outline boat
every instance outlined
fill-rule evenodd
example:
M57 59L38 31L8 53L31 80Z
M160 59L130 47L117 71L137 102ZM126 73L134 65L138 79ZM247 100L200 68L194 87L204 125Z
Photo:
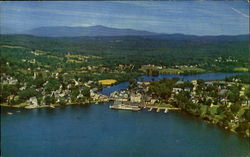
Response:
M7 112L8 115L12 115L14 113L10 112Z

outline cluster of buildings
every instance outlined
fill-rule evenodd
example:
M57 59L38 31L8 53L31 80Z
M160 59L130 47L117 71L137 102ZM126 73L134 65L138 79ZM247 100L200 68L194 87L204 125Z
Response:
M133 105L141 106L142 105L153 105L157 100L152 98L152 97L146 94L147 93L149 89L148 84L149 86L150 82L137 82L136 88L123 90L118 92L119 91L116 91L110 94L110 100L113 100L115 104L117 103Z
M50 81L45 81L43 84L38 86L34 84L29 86L27 82L20 82L17 86L18 80L8 75L3 73L1 77L1 84L11 85L15 85L18 87L16 93L21 93L23 92L27 94L27 90L30 88L36 90L34 91L40 94L34 95L33 93L29 93L28 95L33 95L23 102L21 103L27 105L24 107L29 108L37 108L43 106L52 106L55 104L70 104L82 102L83 103L89 103L84 101L87 101L106 102L109 100L107 96L98 93L96 86L96 82L92 81L84 82L82 82L78 79L73 79L67 83L63 81L64 82L60 82L58 79L58 73L52 73L51 76L53 79L57 79L59 83L59 88L51 90L47 89L47 85ZM9 100L12 99L16 101L19 99L19 95L13 96L15 95L9 95L8 98ZM87 94L82 92L87 89L89 89L90 96L86 96L86 95ZM78 90L77 95L73 95L73 90ZM34 71L34 76L38 76L37 75ZM33 77L31 78L35 79L38 77ZM86 100L81 100L84 99Z
M1 77L1 83L4 84L8 84L13 85L17 83L19 81L17 79L13 78L13 77L8 75L4 73L3 73Z
M90 96L94 102L99 103L108 102L110 100L109 97L103 94L99 93L97 88L92 88L94 89L90 89Z
M192 80L194 81L191 81L192 86L185 87L185 86L180 87L180 85L184 84L184 82L182 81L177 81L173 88L172 89L172 93L170 97L167 101L169 102L167 103L175 102L176 100L176 95L183 91L189 93L190 97L190 100L195 104L200 103L201 99L204 102L209 101L210 103L210 107L213 107L214 105L221 104L226 104L229 108L233 103L229 101L228 94L230 91L230 87L233 86L238 86L240 85L238 80L234 80L233 82L217 81L206 81L201 84L199 84L197 80ZM159 101L153 97L152 95L148 93L150 82L137 82L137 84L135 88L128 90L116 91L110 94L110 100L116 101L114 102L116 103L126 104L139 105L154 105L154 104ZM245 95L245 87L241 87L241 89L239 92L239 96L241 97ZM242 106L245 106L250 103L250 101L246 99L246 100L242 101ZM212 86L215 93L215 95L211 94L211 91L207 90Z
M236 59L232 59L232 57L228 56L230 57L226 58L219 57L213 61L217 62L238 62L238 60Z

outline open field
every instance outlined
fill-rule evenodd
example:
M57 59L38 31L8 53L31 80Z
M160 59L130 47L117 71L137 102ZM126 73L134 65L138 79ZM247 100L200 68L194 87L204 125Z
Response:
M117 82L117 80L112 79L109 79L105 80L99 80L98 82L103 85L111 85Z
M234 71L243 72L247 72L248 70L248 68L242 67L238 67L234 68Z
M25 47L19 46L5 45L1 45L0 47L7 48L20 48L18 49L22 48L20 49L25 49Z

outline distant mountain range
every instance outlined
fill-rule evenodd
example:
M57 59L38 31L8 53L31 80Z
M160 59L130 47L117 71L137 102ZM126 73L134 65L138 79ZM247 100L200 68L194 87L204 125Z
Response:
M91 37L98 36L146 36L159 35L156 33L146 31L142 31L130 29L120 29L107 27L99 25L95 26L85 27L67 27L63 26L57 27L41 27L29 30L23 33L26 34L38 36L51 37L72 37L87 36Z
M107 27L99 25L95 26L83 27L69 27L65 26L49 27L41 27L17 33L18 32L14 32L11 34L24 34L43 37L106 37L127 36L141 36L149 38L165 39L170 40L208 40L227 41L234 41L249 40L249 34L247 35L236 35L228 36L230 35L210 36L198 36L194 35L174 34L170 34L156 33L147 31L128 29L120 29ZM7 34L2 31L1 34ZM11 33L6 33L9 34Z

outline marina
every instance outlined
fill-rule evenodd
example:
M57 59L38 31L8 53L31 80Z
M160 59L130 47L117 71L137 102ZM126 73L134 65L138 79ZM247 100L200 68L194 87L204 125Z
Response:
M123 110L138 111L143 110L141 109L146 109L150 112L154 110L157 112L164 111L164 113L166 113L170 111L177 111L181 110L181 108L171 107L161 107L152 105L148 105L134 104L132 105L128 103L126 104L120 103L118 104L114 104L109 106L110 109Z

